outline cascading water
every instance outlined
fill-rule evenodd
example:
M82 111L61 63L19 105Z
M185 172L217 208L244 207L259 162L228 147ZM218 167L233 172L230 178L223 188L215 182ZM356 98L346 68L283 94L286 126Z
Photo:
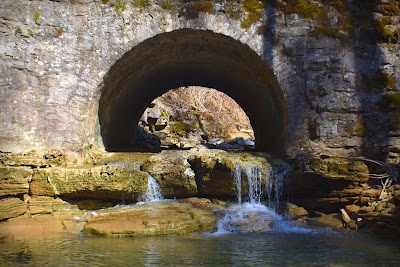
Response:
M232 205L226 209L224 217L219 220L217 233L250 232L263 232L275 229L286 231L304 231L303 228L292 226L288 223L284 221L283 217L276 213L274 209L267 206L261 203L264 190L268 195L268 200L274 203L267 203L275 208L279 208L279 199L281 195L283 182L287 177L289 171L288 167L276 170L270 169L266 169L266 182L263 189L262 176L262 172L259 167L247 166L243 169L238 165L235 164L233 174L236 184L238 204ZM247 191L242 189L243 185L248 185ZM247 192L247 196L243 196L243 192Z
M157 183L157 182L149 173L148 176L148 185L146 190L139 199L139 201L144 202L146 202L159 201L164 199L159 186Z
M245 171L248 183L249 184L248 189L248 194L249 202L252 203L259 203L261 202L262 190L262 173L260 168L258 167L246 166Z

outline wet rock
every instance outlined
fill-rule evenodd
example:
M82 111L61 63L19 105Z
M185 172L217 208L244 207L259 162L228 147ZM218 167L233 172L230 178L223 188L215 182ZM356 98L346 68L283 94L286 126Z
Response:
M171 197L172 198L176 197L181 198L194 196L198 193L195 178L195 174L187 160L188 156L187 152L183 151L164 151L151 157L143 164L143 169L155 178L161 189L163 196L167 198Z
M183 203L188 203L192 205L193 207L198 208L207 209L217 211L215 210L220 210L222 209L221 205L212 203L210 199L204 198L193 197L189 198L178 200L178 202Z
M276 216L273 211L264 206L260 205L255 205L250 203L246 203L242 205L233 205L227 208L224 212L224 216L221 220L220 218L218 227L219 231L248 233L246 232L263 232L271 230L277 220Z
M291 203L287 203L286 212L286 216L290 219L295 220L308 216L308 211L303 208Z
M49 215L51 214L39 214L31 217L23 216L11 219L5 222L0 223L0 238L3 237L13 240L48 237L53 236L60 236L73 233L74 234L78 234L82 227L83 222L76 222L72 219L74 215L83 215L78 210L73 213L60 213ZM63 223L68 222L70 223Z
M7 198L5 199L1 199L0 202L0 221L3 220L13 218L19 216L23 214L27 211L27 204L22 201L21 199L17 198Z
M259 166L262 170L266 163L264 159L251 156L247 154L244 154L236 158L225 151L215 150L208 150L204 151L193 152L189 157L189 161L196 174L196 180L198 187L198 192L202 195L217 197L236 197L236 187L234 175L233 176L235 163L239 166Z
M310 218L309 221L309 225L313 227L316 227L323 228L327 230L339 230L343 228L343 224L342 222L341 215L336 213L332 214L330 214L324 215L326 214L321 214L321 216L316 218Z
M20 195L27 194L29 189L29 183L32 177L32 171L30 168L22 167L0 167L0 197L9 196L16 196Z
M100 167L75 169L69 168L48 168L35 170L30 187L30 194L40 196L40 195L49 196L61 196L73 199L95 199L116 201L120 202L125 199L132 201L147 189L147 173L128 168L124 168L116 166L98 166Z
M180 203L169 201L163 201L159 202L153 202L118 210L109 210L95 217L90 218L88 223L85 225L84 230L85 235L131 236L149 236L172 235L182 235L201 232L213 231L216 226L216 219L212 212L205 209L196 208L187 203Z

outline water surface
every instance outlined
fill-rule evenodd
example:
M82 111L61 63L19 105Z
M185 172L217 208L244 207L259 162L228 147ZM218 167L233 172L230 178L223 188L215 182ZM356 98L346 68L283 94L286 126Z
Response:
M0 260L1 266L166 266L308 266L312 265L321 266L400 266L400 244L398 240L387 237L377 237L356 233L340 233L316 231L308 231L292 232L275 230L270 232L259 233L233 234L217 234L195 235L187 237L170 236L166 237L124 238L90 237L79 237L73 236L53 238L24 240L0 243Z

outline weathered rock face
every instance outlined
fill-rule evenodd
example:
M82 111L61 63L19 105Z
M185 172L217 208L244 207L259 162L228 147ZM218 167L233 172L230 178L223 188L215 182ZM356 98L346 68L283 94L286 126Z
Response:
M28 193L29 189L29 183L32 177L32 170L28 168L20 167L0 167L0 197L9 196L20 196Z
M398 101L400 76L398 33L398 1L390 0L375 10L347 1L338 1L344 5L328 5L313 2L312 10L325 10L329 17L323 22L310 18L300 7L286 8L287 2L282 0L275 6L267 5L261 12L262 18L258 21L245 20L251 17L242 6L228 5L223 1L216 1L209 10L193 10L191 1L178 1L178 5L168 10L155 3L148 7L133 6L130 1L121 6L99 1L35 1L5 0L0 11L2 37L0 43L0 85L5 88L0 95L0 110L2 125L0 129L0 150L17 152L52 146L63 147L69 150L80 150L88 144L102 145L98 122L98 107L104 78L111 68L124 54L144 41L159 34L185 28L208 30L228 36L246 45L260 56L274 74L286 99L288 114L288 152L295 152L301 149L329 154L346 155L360 152L399 153ZM232 96L253 118L256 127L262 128L257 119L257 110L251 106L270 106L262 99L274 99L260 92L253 95L248 90L249 100L237 91L232 91ZM150 90L138 97L137 121L144 110L145 106L160 94ZM155 67L163 74L162 66L142 67L145 61L135 63L142 76L150 75ZM123 81L135 80L134 76L119 71ZM223 89L218 82L203 85ZM266 133L256 131L256 139L261 140ZM199 53L189 50L185 58ZM205 66L204 70L210 69L219 62ZM200 63L195 61L191 67L201 67ZM210 57L219 55L223 51L215 51ZM393 6L390 13L386 6ZM365 14L361 18L356 14ZM218 78L223 76L213 73Z
M366 165L366 161L361 158L337 158L307 157L298 162L297 168L286 190L291 200L296 204L303 207L312 212L317 211L333 213L327 217L325 216L310 219L309 223L311 226L326 225L332 229L344 228L353 230L360 229L371 231L390 233L398 233L399 223L400 211L396 205L399 186L394 184L394 185L383 186L386 178L381 179L374 179L370 178L372 167ZM349 222L346 222L341 225L337 222L332 221L337 227L333 225L329 226L329 216L334 216L340 209L344 209L347 213L349 217ZM393 166L390 178L395 183L397 183L396 177L398 177L398 168Z
M198 192L195 178L195 174L187 160L188 156L188 153L183 151L177 153L165 151L149 158L143 165L143 170L151 174L157 181L165 198L170 198L177 197L179 198L195 196Z
M298 166L298 170L301 174L293 177L287 189L295 197L298 204L304 207L331 212L339 210L340 207L347 204L352 204L360 195L364 190L361 184L368 181L368 168L364 162L355 160L348 160L341 158L328 158L324 159L317 157L312 157L301 161Z
M11 218L16 217L23 214L27 211L27 204L22 201L21 199L17 198L6 198L0 200L0 220L8 219Z
M216 229L216 219L211 210L196 208L187 203L181 203L164 201L160 202L147 203L122 210L105 212L95 217L91 218L84 228L85 235L131 236L148 236L171 235L181 235L193 233L212 231Z
M189 161L196 174L196 181L198 185L199 195L219 197L228 197L232 199L236 198L237 194L237 188L235 176L235 165L240 168L247 166L250 167L258 167L262 172L261 176L263 181L263 185L265 185L266 170L271 167L264 157L252 155L246 153L240 154L231 154L224 151L214 150L203 150L193 154L189 157ZM242 190L243 194L247 194L248 186L248 181L243 178L241 191Z
M135 199L145 191L147 187L147 174L142 172L126 168L122 168L115 166L102 166L88 169L74 169L56 168L35 170L30 187L30 193L35 196L60 196L75 199L94 199L120 201L127 199L131 201Z

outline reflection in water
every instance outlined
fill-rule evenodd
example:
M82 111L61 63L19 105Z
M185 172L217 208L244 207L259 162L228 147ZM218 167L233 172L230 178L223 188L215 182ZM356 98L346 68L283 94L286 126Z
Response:
M197 235L186 237L177 237L177 236L141 238L68 237L53 239L29 240L0 243L0 258L1 266L137 266L245 266L320 265L380 265L399 266L400 241L386 238L382 239L365 235L355 234L341 234L330 232L310 232L306 233L273 231L272 232L222 235L218 236L210 235Z

